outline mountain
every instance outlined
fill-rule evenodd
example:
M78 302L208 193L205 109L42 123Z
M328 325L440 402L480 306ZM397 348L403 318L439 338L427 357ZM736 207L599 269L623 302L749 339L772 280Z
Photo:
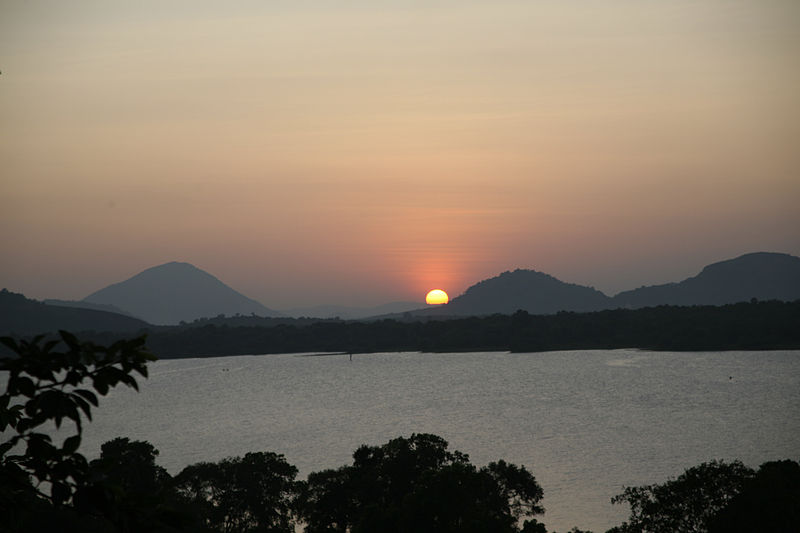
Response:
M285 310L281 310L281 313L287 316L294 317L334 318L347 319L359 319L394 313L401 313L408 311L419 309L422 304L419 302L390 302L390 303L369 307L358 307L331 305L321 305L303 308L296 308Z
M622 292L611 298L593 288L563 282L547 274L531 270L514 270L474 284L460 296L451 300L449 304L408 312L411 317L438 317L492 314L496 313L509 314L521 309L533 314L551 314L560 311L575 311L580 312L619 308L635 308L665 305L721 305L747 301L751 299L793 301L800 299L800 258L788 254L759 252L708 265L696 276L677 283L642 287L638 289ZM399 314L385 316L389 318L402 318Z
M706 266L698 275L679 282L644 287L619 293L612 300L615 307L635 308L660 305L720 305L756 299L792 301L800 299L800 258L788 254L776 253L758 252L719 262Z
M114 305L148 321L153 324L172 325L205 317L212 317L220 314L231 315L237 314L267 316L277 316L276 312L234 290L212 275L188 263L171 262L147 269L125 281L111 285L86 297L83 301L95 304Z
M50 305L27 298L23 295L3 289L0 293L0 334L30 335L55 332L61 329L77 332L85 331L136 332L148 327L146 322L124 315L97 310Z
M455 316L492 314L496 313L511 314L521 309L533 314L549 314L561 311L594 311L610 307L610 298L594 288L563 282L552 276L537 271L517 269L518 270L504 272L497 276L477 283L468 288L463 294L451 300L448 304L436 307L430 307L412 314L419 315L451 315Z

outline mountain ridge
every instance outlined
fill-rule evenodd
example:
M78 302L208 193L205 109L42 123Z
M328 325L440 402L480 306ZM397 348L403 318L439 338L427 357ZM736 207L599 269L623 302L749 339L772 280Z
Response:
M754 252L706 265L697 275L678 282L647 286L621 292L611 297L592 287L565 282L548 274L528 269L515 269L475 283L445 305L418 309L405 314L412 317L434 317L503 314L510 314L520 309L532 314L550 314L562 311L583 312L622 308L637 308L664 305L725 305L754 299L792 301L800 299L800 258L789 254L770 252ZM395 313L386 317L400 317Z
M300 310L302 315L323 319L335 316L345 320L372 320L386 318L409 320L513 313L520 309L531 314L553 314L561 311L586 312L622 308L631 309L664 305L720 305L754 300L800 300L800 258L788 254L769 252L755 252L705 265L698 274L678 282L647 286L621 292L611 297L594 288L563 281L549 274L529 269L509 270L475 283L445 305L415 308L412 302L396 302L368 308L349 308L345 306L319 306ZM224 315L239 316L279 317L283 315L234 290L212 275L188 263L174 261L146 269L126 280L108 286L91 294L80 302L49 300L35 303L62 310L50 311L37 307L46 316L60 313L63 319L67 308L94 308L96 313L112 311L129 314L126 318L141 319L135 325L171 325ZM79 321L73 324L87 329L128 327L96 314L97 326ZM383 311L401 303L404 310ZM33 315L25 315L35 324ZM25 313L32 312L29 305Z
M21 294L2 289L0 293L0 333L4 334L27 335L49 333L63 329L76 332L87 331L111 331L121 333L138 332L150 327L151 325L139 319L125 315L101 310L52 305L27 298Z
M576 311L585 312L604 309L611 298L593 288L562 281L551 275L531 269L517 269L512 271L506 271L496 276L481 281L472 285L462 294L452 299L448 304L427 308L423 314L432 315L442 315L453 314L458 316L496 314L511 314L518 310L523 310L532 314L549 314L561 311Z
M612 299L617 307L636 308L657 305L721 305L754 299L792 301L800 298L800 258L788 254L769 252L754 252L707 265L695 276L687 278L679 282L647 286L618 293Z

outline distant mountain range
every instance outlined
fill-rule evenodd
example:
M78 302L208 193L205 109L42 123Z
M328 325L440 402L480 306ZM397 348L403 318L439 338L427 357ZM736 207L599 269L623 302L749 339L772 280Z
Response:
M706 266L697 276L675 283L643 287L619 293L612 299L614 307L637 308L659 305L720 305L756 299L792 301L800 299L800 258L786 254L761 252L743 255L737 258L719 262Z
M800 301L800 258L786 254L761 252L749 254L706 266L698 275L677 283L641 287L610 297L593 288L564 282L550 275L532 270L514 270L476 283L446 305L422 308L414 302L398 302L370 308L327 306L290 310L283 315L237 292L210 274L190 264L173 262L148 269L125 281L111 285L78 302L53 300L38 302L4 290L0 295L0 333L33 334L61 329L127 332L140 330L151 325L173 325L198 319L240 315L244 318L294 316L349 319L388 318L434 319L450 316L509 314L521 309L531 314L550 314L562 311L588 312L607 309L652 307L662 305L719 305L752 300ZM252 318L247 324L270 324L274 322Z
M152 324L163 325L174 325L184 321L189 322L199 318L216 316L220 314L231 316L237 314L248 315L252 314L267 317L280 315L274 311L234 290L210 274L188 263L170 262L143 271L127 280L109 286L91 294L83 299L83 303L108 305L112 305Z
M26 298L22 295L3 289L0 293L0 334L31 335L56 331L63 329L75 332L90 331L108 331L124 333L139 331L151 326L144 321L124 315L99 310L51 305Z
M642 287L610 297L593 288L564 282L544 273L531 270L518 270L504 273L471 286L462 294L445 305L411 311L409 315L422 317L484 315L497 313L508 314L520 309L533 314L547 314L563 311L583 312L619 308L637 308L664 305L719 305L756 299L792 301L800 299L800 258L786 254L761 252L748 254L707 266L696 276L677 283Z

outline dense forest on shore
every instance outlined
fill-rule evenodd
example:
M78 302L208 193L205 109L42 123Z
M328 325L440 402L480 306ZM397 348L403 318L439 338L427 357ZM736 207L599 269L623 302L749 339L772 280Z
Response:
M260 319L256 317L234 317L203 320L179 326L146 329L148 347L161 358L280 353L418 351L436 352L481 351L531 352L557 350L634 348L669 351L800 349L800 302L754 301L720 306L663 306L631 310L623 309L584 313L565 312L549 315L531 315L523 311L510 315L428 320L407 318L360 321L293 319ZM83 337L102 343L112 342L118 336L108 333L87 333Z
M174 477L156 463L158 452L150 443L119 437L103 444L100 457L89 462L80 451L83 424L91 419L91 410L110 389L121 384L139 389L134 373L147 377L147 364L156 358L146 350L143 336L102 347L61 331L62 352L55 350L60 343L39 338L31 342L0 338L16 357L0 358L0 368L9 376L0 400L0 511L3 532L49 531L110 533L114 532L293 533L298 527L307 533L463 533L492 531L498 533L549 533L542 521L544 491L528 469L499 460L479 469L461 452L449 450L447 441L433 434L419 434L396 438L380 446L359 446L351 464L309 474L306 480L297 480L298 470L280 454L268 451L189 465ZM661 484L627 487L610 501L630 506L630 518L606 533L673 533L772 532L796 531L800 523L800 465L792 459L763 463L757 471L737 462L712 461L687 469L684 473ZM52 423L74 425L75 433L58 443L41 429ZM574 528L569 533L591 533Z

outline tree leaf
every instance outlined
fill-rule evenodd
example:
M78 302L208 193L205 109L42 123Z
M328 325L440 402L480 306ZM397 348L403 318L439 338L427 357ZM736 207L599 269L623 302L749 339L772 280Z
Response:
M62 453L67 454L71 454L75 452L78 448L81 442L81 438L79 434L66 439L62 447Z
M12 439L10 441L0 444L0 457L4 456L10 449L12 449L15 443Z
M53 501L56 505L60 505L68 500L70 496L70 490L68 485L62 482L56 482L52 484L51 491L51 497Z
M82 389L77 389L71 392L74 394L76 394L82 397L88 401L96 407L99 405L97 397L94 393L88 390Z
M69 348L76 351L80 349L80 343L74 335L68 332L63 330L59 330L59 334L60 334L62 338Z
M106 395L109 389L108 383L106 382L104 378L98 376L93 379L93 387L97 390L100 395Z
M73 396L72 400L85 414L90 421L92 420L91 411L91 407L88 402L87 402L82 398L77 396Z
M14 385L16 386L16 390L21 394L30 398L32 398L35 394L35 386L32 380L25 376L19 376L14 381Z
M16 353L19 353L19 346L13 338L6 336L2 336L0 339L0 343L1 343Z

